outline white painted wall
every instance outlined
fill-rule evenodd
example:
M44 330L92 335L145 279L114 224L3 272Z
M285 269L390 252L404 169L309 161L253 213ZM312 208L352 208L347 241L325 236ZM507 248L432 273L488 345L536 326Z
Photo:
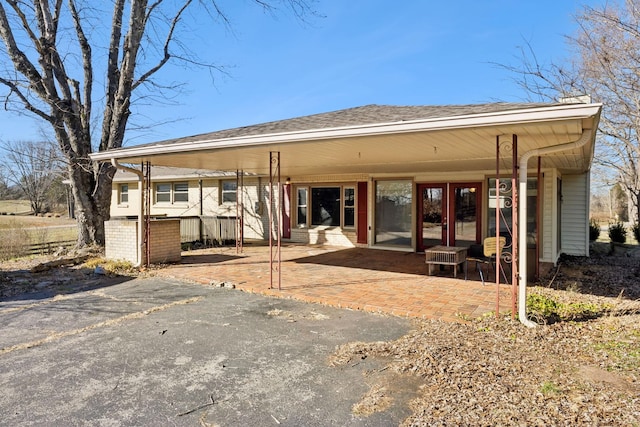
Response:
M245 179L243 195L244 211L244 237L248 239L262 239L266 238L264 226L267 222L262 218L268 214L261 206L263 194L258 192L258 179ZM199 182L196 178L189 180L174 180L170 182L188 182L188 203L155 203L155 198L150 211L152 216L180 217L200 215L200 195ZM236 203L221 203L221 179L203 179L202 184L202 215L207 216L236 216ZM120 183L114 182L112 186L112 200L110 210L111 218L126 217L137 217L139 210L138 206L140 200L137 181L127 183L129 187L129 202L125 204L118 204ZM152 187L152 195L154 191Z

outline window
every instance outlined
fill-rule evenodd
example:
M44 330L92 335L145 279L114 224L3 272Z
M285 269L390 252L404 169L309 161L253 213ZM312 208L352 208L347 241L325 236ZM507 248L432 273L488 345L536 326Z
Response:
M355 187L344 187L344 227L355 227Z
M188 203L188 182L179 182L177 183L157 183L155 186L155 203Z
M171 183L160 183L156 185L156 203L171 203Z
M175 203L188 203L188 183L185 182L181 183L173 183L173 194Z
M311 195L311 225L341 226L341 187L326 187L324 188L312 188Z
M306 227L307 223L307 218L308 196L308 188L305 187L297 189L297 226L301 228Z
M237 200L237 181L222 181L221 194L221 199L222 203L235 203Z
M355 209L356 205L355 186L316 187L296 186L295 200L296 206L295 205L296 212L295 225L299 228L304 228L308 226L325 226L351 228L355 228Z
M121 184L119 188L119 204L127 204L129 200L128 197L128 184Z

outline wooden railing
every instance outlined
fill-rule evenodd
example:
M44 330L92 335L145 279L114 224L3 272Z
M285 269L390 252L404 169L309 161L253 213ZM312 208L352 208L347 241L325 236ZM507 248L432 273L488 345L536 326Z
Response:
M76 245L77 241L76 238L72 240L68 240L48 242L25 245L24 250L25 254L30 255L44 255L53 253L61 247L70 248Z

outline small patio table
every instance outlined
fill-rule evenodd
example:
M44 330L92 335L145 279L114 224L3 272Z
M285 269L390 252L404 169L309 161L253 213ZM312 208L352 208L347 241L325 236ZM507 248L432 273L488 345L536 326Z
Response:
M425 261L428 266L428 275L432 275L434 266L437 265L450 265L454 266L453 270L454 272L454 278L457 278L457 274L458 266L466 261L467 247L443 246L438 245L425 250L426 261Z

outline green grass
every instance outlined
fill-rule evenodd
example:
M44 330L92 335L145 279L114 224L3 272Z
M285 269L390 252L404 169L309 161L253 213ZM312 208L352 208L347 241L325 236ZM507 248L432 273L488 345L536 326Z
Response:
M543 395L547 397L560 394L561 391L559 387L552 382L548 381L545 381L542 385L540 390Z
M636 371L640 369L640 330L636 330L626 331L626 335L617 338L594 344L593 345L594 350L606 353L609 364L606 368L610 371Z

